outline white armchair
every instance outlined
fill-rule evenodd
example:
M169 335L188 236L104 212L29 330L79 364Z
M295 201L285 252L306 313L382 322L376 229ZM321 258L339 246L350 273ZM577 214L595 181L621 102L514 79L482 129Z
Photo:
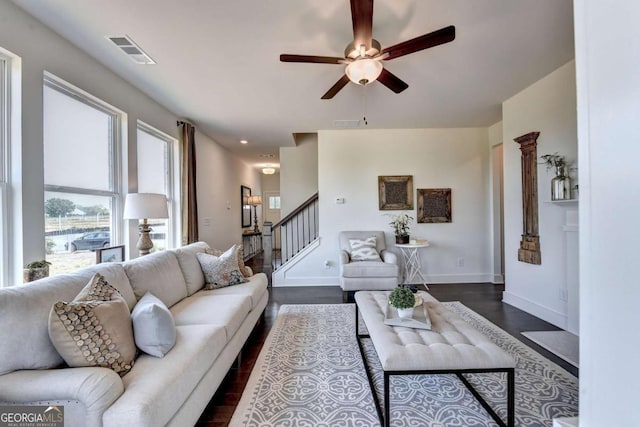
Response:
M340 283L343 293L343 301L347 301L349 291L366 290L391 290L399 284L399 268L396 254L387 250L383 231L343 231L339 233L340 257ZM371 260L357 261L352 259L352 247L349 240L364 240L372 236L376 237L376 250L381 260Z

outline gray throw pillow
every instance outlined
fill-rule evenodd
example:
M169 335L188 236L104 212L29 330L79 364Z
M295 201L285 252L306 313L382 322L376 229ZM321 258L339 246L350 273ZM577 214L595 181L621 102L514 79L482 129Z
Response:
M350 239L349 242L351 250L350 255L352 261L382 261L376 249L376 236L372 236L364 240L356 239Z
M175 344L176 340L176 331L175 322L171 313L164 303L148 291L138 302L131 313L135 343L140 350L152 356L161 358L171 350Z
M247 282L244 277L238 266L238 245L233 245L232 247L219 256L211 255L204 253L200 253L196 254L198 261L199 261L205 277L205 289L215 289Z

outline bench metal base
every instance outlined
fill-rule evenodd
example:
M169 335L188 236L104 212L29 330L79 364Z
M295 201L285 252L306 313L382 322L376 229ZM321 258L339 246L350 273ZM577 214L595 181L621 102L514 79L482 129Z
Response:
M390 400L389 393L390 377L396 375L432 375L455 374L494 420L499 425L503 427L514 427L515 419L515 368L476 369L434 370L424 370L390 371L383 370L383 378L384 414L380 403L370 371L362 342L362 338L370 338L369 334L360 334L358 326L359 324L358 308L356 303L355 308L355 326L357 341L363 362L378 414L382 425L386 427L390 426ZM507 373L507 422L505 423L464 376L464 374L473 373L497 373L502 372Z

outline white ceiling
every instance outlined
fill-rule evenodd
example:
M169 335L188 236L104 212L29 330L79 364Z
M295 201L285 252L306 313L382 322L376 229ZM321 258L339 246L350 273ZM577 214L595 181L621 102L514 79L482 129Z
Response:
M501 120L501 102L570 60L574 58L572 0L376 0L374 7L373 35L384 48L452 24L456 26L456 39L450 43L386 62L384 66L410 85L402 94L395 94L376 81L365 88L349 83L333 100L320 100L321 96L343 75L343 65L279 63L280 53L342 56L345 46L353 40L349 0L13 0L18 5L172 111L194 122L197 128L253 164L264 163L263 153L278 154L278 146L294 146L293 134L334 128L334 120L360 119L366 114L369 128L410 128L487 126ZM158 64L148 66L136 65L104 37L125 34L136 41ZM238 143L242 138L250 141L246 146Z

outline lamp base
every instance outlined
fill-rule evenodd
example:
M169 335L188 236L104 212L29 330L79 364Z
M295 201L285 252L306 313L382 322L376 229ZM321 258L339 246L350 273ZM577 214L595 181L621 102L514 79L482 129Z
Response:
M141 256L149 254L154 245L150 237L150 233L152 229L148 224L144 223L139 226L140 236L136 246Z
M259 232L259 229L257 217L257 206L254 206L254 232Z

